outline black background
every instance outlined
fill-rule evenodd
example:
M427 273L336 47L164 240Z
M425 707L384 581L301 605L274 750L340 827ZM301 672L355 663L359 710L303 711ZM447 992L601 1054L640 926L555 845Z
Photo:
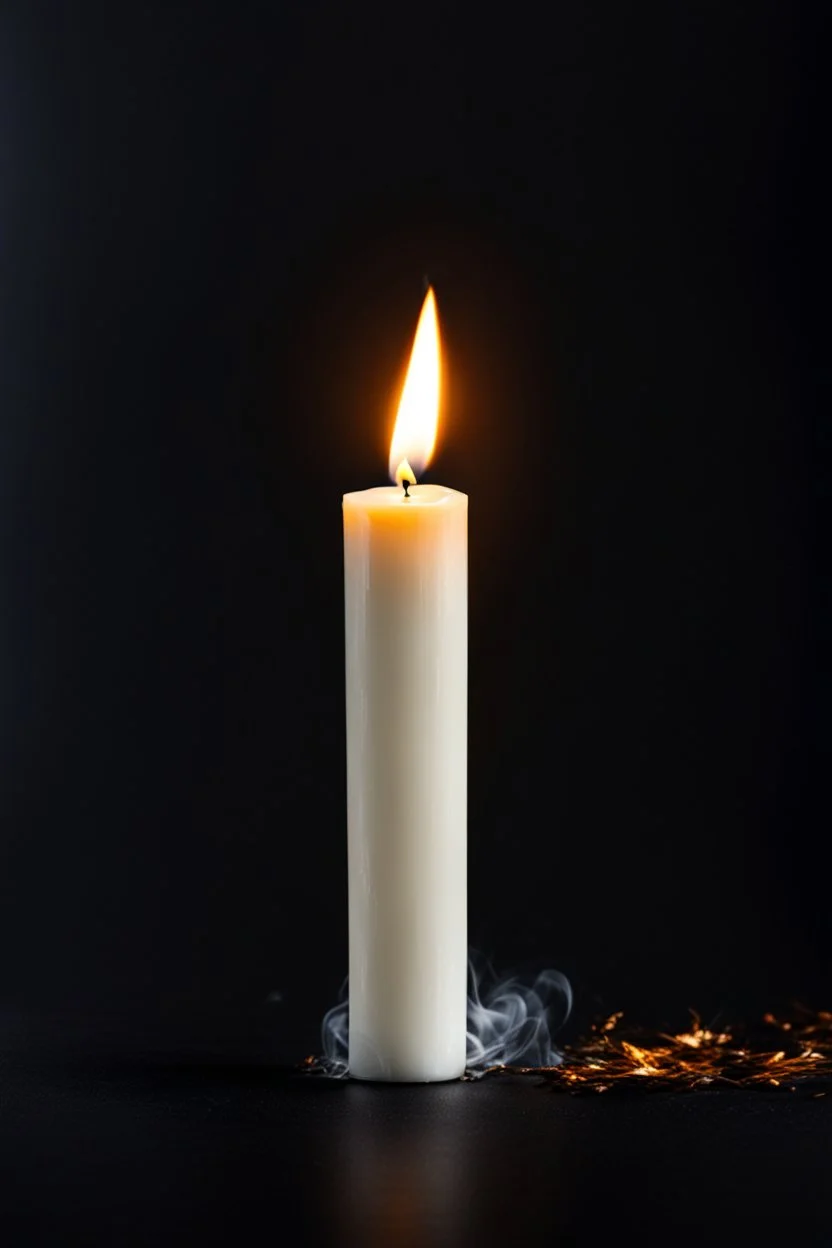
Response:
M548 12L259 5L12 5L0 22L2 264L3 838L0 1000L9 1027L114 1028L125 1044L137 1025L209 1046L266 1037L287 1059L308 1052L347 967L341 493L384 482L391 411L428 275L437 289L449 383L441 442L428 477L470 493L470 939L499 965L557 965L571 976L585 1012L606 1006L657 1019L686 1010L754 1012L793 996L829 1006L830 915L822 859L828 817L821 772L820 638L824 612L816 544L824 273L819 23L808 9L779 4L568 4Z

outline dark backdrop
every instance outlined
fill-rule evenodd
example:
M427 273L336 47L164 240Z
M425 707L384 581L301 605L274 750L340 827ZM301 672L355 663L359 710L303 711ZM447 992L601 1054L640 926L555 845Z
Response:
M447 419L430 477L470 493L470 937L503 968L528 961L566 970L585 1004L656 1016L685 1008L755 1010L794 995L829 1007L830 913L821 853L829 818L821 778L819 554L814 544L822 333L815 302L824 287L819 26L809 11L789 5L570 3L541 16L519 7L494 18L441 8L250 5L5 6L0 27L2 111L2 839L0 1005L10 1026L153 1028L163 1036L244 1045L255 1034L288 1056L308 1051L347 965L340 494L384 482L391 409L428 275L437 289L448 371Z

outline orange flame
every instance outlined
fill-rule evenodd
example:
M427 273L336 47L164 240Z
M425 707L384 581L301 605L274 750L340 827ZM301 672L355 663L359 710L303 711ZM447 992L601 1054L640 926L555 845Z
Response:
M413 484L429 463L435 447L438 423L440 380L440 350L437 311L433 289L429 287L424 300L416 331L390 448L389 469L391 479L400 485L405 481Z

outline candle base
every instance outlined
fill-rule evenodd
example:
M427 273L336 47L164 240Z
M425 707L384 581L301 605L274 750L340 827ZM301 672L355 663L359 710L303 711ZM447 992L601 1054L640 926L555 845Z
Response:
M359 1037L351 1037L348 1073L351 1078L366 1082L393 1083L418 1083L447 1082L461 1078L466 1068L466 1051L457 1044L450 1045L444 1051L419 1053L412 1050L392 1056L379 1053L378 1048L369 1043L361 1044Z
M363 1082L385 1084L395 1083L406 1084L422 1084L457 1081L465 1074L465 1067L452 1073L398 1073L394 1074L370 1073L359 1073L349 1067L348 1074L351 1079Z

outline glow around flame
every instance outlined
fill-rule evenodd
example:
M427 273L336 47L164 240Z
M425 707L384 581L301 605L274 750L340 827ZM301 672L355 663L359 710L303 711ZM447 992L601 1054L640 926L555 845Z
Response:
M517 1065L550 1069L562 1062L562 1052L555 1046L554 1037L571 1012L572 994L568 980L559 971L542 970L525 982L518 975L499 978L480 956L472 952L469 956L469 980L467 1010L467 1067L469 1075L478 1075L495 1066ZM346 1078L348 1071L349 1009L346 981L342 988L340 1001L327 1012L321 1024L326 1073Z
M405 481L413 484L429 463L435 446L438 422L440 377L440 352L437 310L433 289L429 287L423 303L400 401L390 449L389 466L390 478L400 485Z

